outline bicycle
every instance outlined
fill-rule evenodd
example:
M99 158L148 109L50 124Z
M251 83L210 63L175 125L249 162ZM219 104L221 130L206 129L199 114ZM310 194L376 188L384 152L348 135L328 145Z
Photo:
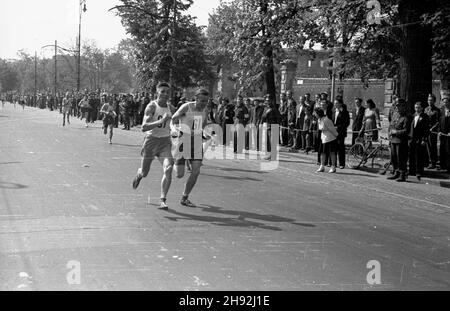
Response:
M347 155L347 164L349 168L354 169L358 169L362 166L366 166L366 165L370 160L370 167L374 169L378 169L381 174L385 174L389 168L391 164L390 157L390 149L389 144L383 144L383 141L389 141L389 139L383 136L379 136L380 143L376 146L374 146L372 141L373 135L372 133L374 130L364 132L364 137L362 140L358 138L354 145L349 148ZM375 129L380 130L382 129Z

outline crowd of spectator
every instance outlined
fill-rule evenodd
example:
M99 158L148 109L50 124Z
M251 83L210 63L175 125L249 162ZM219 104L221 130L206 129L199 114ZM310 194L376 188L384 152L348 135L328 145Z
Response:
M323 172L326 166L331 167L329 173L335 173L337 168L342 169L346 168L346 136L351 133L352 145L366 133L371 133L371 141L377 141L381 127L381 115L373 99L356 98L349 109L339 94L332 103L326 93L316 94L313 99L309 93L299 97L298 104L291 91L281 93L279 103L269 95L255 98L245 98L239 93L235 101L225 97L219 97L217 102L212 98L208 102L209 109L208 122L220 125L223 131L223 143L227 145L234 142L234 153L240 153L253 148L260 151L260 131L249 131L247 125L251 125L258 129L265 122L268 126L267 152L271 150L270 141L271 132L270 125L277 123L280 127L280 145L287 148L291 152L317 152L318 172ZM397 98L388 113L389 126L387 130L389 135L393 173L389 178L404 182L408 175L415 176L419 179L424 175L424 169L438 169L450 172L450 106L448 97L442 99L441 108L436 107L436 97L430 93L427 103L416 101L413 113L409 113L405 99ZM122 130L127 130L142 123L145 108L152 99L150 94L146 92L131 94L111 94L86 91L82 92L69 92L55 97L51 94L41 93L35 95L0 94L0 99L25 106L36 107L43 109L58 110L62 113L85 120L87 126L101 117L100 109L105 101L111 104L117 117L115 121L115 127L122 125ZM182 97L171 104L176 108L186 102L188 98ZM240 146L237 142L236 136L245 136L245 146ZM230 131L230 125L243 125L235 127L234 135Z

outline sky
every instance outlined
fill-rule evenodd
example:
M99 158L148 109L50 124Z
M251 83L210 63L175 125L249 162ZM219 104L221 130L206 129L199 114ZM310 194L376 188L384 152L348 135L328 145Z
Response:
M49 57L54 53L51 48L42 48L43 46L54 44L56 39L60 46L66 48L75 48L77 39L79 20L79 0L0 0L0 58L7 59L17 59L17 51L22 49L31 54L37 51L39 57ZM121 23L120 18L108 9L122 3L118 0L86 0L87 11L82 15L82 43L86 40L95 40L98 47L105 49L115 47L123 39L128 37ZM221 0L195 0L188 13L197 18L197 25L208 25L208 16L219 4Z

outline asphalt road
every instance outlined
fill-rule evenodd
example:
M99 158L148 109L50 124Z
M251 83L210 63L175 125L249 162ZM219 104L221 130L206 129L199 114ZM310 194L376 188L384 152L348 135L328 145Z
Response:
M139 154L143 133L116 129L112 146L101 132L101 121L85 129L82 121L73 118L71 125L63 127L60 113L30 108L23 110L8 104L0 111L0 290L336 290L450 290L450 189L415 183L398 184L366 171L339 170L337 174L317 173L313 160L299 156L281 153L279 167L272 171L260 171L260 160L206 160L199 181L191 197L197 208L185 208L178 203L184 180L174 179L168 198L169 211L158 210L159 185L162 171L159 163L155 162L148 178L144 179L137 190L132 190L131 183L140 162ZM380 284L368 284L366 275L375 269L366 265L374 259L380 263Z

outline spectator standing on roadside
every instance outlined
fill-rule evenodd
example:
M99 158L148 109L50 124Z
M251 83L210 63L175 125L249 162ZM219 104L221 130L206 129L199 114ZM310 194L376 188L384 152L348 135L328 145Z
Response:
M336 173L336 166L337 138L338 134L336 129L332 121L328 118L324 112L324 110L320 108L316 108L315 111L316 118L318 119L318 127L321 133L321 146L319 152L321 155L320 159L321 159L320 166L317 172L324 172L329 158L331 158L332 165L329 173Z
M440 154L439 158L440 162L440 170L445 170L450 174L450 101L448 97L442 99L442 107L440 115L441 115L438 130L440 142Z
M408 175L412 176L416 175L419 182L424 172L424 165L427 153L426 145L428 141L430 128L428 115L424 113L424 110L421 102L417 102L414 107L415 111L415 115L413 117L410 128L409 137L410 138L409 145L409 168Z
M346 106L343 102L341 98L334 100L333 121L338 133L337 140L338 154L340 170L345 168L345 157L346 153L345 146L345 140L347 136L347 129L350 124L350 116Z
M288 90L287 97L288 102L287 111L287 121L289 129L288 136L288 140L287 147L293 147L295 143L295 138L296 120L297 104L293 97L292 92Z
M405 182L406 178L408 155L408 139L410 127L410 121L406 113L407 108L406 105L406 101L403 99L398 99L397 112L390 123L389 128L389 133L391 141L391 159L394 170L394 175L387 178L393 180L400 182Z
M306 102L306 98L302 95L299 100L300 100L299 104L297 105L296 114L296 121L295 130L296 128L294 139L294 145L293 149L296 150L304 150L305 148L302 143L302 132L301 132L304 126L304 122L306 107L307 109Z
M234 153L238 153L240 154L244 151L241 149L245 147L245 128L249 120L249 112L247 108L244 104L242 95L238 95L237 100L235 111L234 126L235 124L234 139ZM238 141L242 141L244 144L238 144Z
M428 148L429 164L428 169L435 169L437 162L438 154L437 150L438 150L437 144L438 140L438 135L431 132L436 132L439 125L441 111L435 106L436 100L436 96L431 93L428 97L428 107L426 107L424 112L428 115L429 120L430 130L430 135L428 141L427 140Z
M267 125L267 152L270 154L263 159L267 160L271 160L271 151L272 147L276 149L276 146L272 146L271 142L272 132L272 125L280 125L280 115L278 110L275 104L275 99L268 93L265 98L265 111L264 111L261 119L262 123Z
M221 124L223 132L223 140L224 146L227 146L233 139L233 132L231 131L231 127L234 123L235 111L233 103L230 103L228 99L226 97L225 100L226 104L223 110L221 118L222 120L222 124Z
M281 119L281 128L282 126L281 133L282 131L281 140L281 146L285 146L288 145L289 134L288 123L288 118L287 113L288 115L288 104L287 97L285 92L282 92L281 94L279 111Z
M359 133L363 125L365 110L364 106L362 104L363 102L361 98L355 98L355 104L354 108L352 112L352 132L353 130L352 139L352 145L354 145L359 135Z
M381 122L379 113L375 103L374 103L372 99L368 99L366 102L367 107L365 110L363 121L363 126L360 131L361 136L363 133L363 131L367 133L372 135L372 140L377 142L378 138L378 131L377 129L381 128Z

